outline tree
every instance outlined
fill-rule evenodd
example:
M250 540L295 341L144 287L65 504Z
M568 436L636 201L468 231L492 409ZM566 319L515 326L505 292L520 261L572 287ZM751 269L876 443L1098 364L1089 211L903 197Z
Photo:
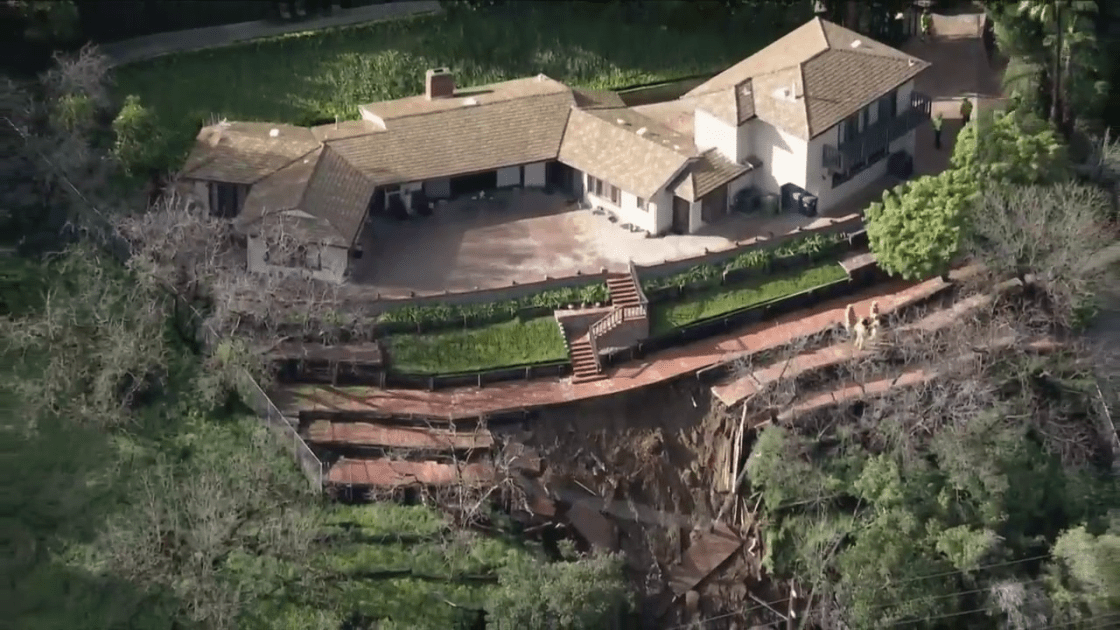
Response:
M115 135L113 153L127 175L151 175L157 172L164 166L160 161L164 151L161 131L155 113L142 105L138 96L129 94L111 126Z
M1085 263L1115 241L1116 231L1108 225L1110 202L1108 195L1097 187L1068 182L1046 186L993 186L984 190L971 217L967 249L996 274L1011 274L1025 282L1027 274L1033 275L1036 286L1047 293L1055 317L1068 324L1076 306L1103 288L1107 277L1107 269L1090 266Z
M1018 15L1027 17L1041 26L1042 38L1040 43L1048 58L1047 70L1050 90L1049 119L1068 139L1072 135L1075 112L1070 101L1075 100L1073 85L1080 87L1085 83L1075 81L1075 73L1083 74L1087 71L1092 72L1092 58L1097 56L1096 41L1091 16L1097 12L1096 2L1090 0L1022 0L1017 6ZM1089 77L1089 81L1093 86L1093 91L1103 96L1107 91L1107 87ZM1075 56L1079 58L1078 65L1074 65Z
M1056 601L1068 618L1087 622L1105 616L1115 616L1120 610L1120 528L1115 525L1105 532L1098 535L1090 534L1083 525L1065 531L1056 541L1053 548L1054 562L1050 565L1049 584Z
M981 114L974 123L965 127L958 136L951 161L952 168L961 170L979 187L995 183L1022 184L1046 184L1066 181L1072 174L1066 147L1048 123L1028 112L1012 111Z
M886 192L881 203L873 203L866 211L865 219L870 245L881 268L907 279L919 279L946 272L960 247L968 209L975 192L972 182L958 170L948 170L936 176L925 176Z
M488 603L489 617L500 628L556 628L560 630L591 630L608 627L624 610L630 599L627 587L621 578L622 557L608 555L598 555L567 562L540 563L524 560L511 563L499 571L499 587Z

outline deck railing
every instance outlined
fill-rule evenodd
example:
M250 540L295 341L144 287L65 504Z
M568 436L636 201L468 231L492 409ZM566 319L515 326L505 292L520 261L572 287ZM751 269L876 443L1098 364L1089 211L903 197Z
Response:
M822 148L822 161L823 167L834 172L845 172L853 166L864 163L872 156L888 150L890 143L904 136L930 118L931 108L931 98L923 93L913 92L910 97L910 106L895 116L875 122L853 138L836 146L826 144Z

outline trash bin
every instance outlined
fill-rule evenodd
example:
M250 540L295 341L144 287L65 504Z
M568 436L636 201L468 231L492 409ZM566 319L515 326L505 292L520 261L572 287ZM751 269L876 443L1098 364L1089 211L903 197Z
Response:
M762 203L763 212L767 215L775 215L779 214L780 210L779 198L776 194L770 193L764 196Z
M801 195L800 212L807 217L812 217L817 216L817 206L818 198L810 194L806 193Z

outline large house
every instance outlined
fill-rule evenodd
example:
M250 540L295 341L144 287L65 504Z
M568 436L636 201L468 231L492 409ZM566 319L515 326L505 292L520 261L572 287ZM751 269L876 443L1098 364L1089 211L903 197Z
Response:
M571 88L544 75L461 89L448 69L427 70L425 94L358 107L362 119L307 128L265 123L222 123L204 128L180 175L195 200L217 215L232 218L246 230L251 270L298 268L326 280L342 281L368 213L380 213L480 190L520 186L561 188L656 236L671 233L690 233L726 215L743 190L797 205L806 213L826 212L886 174L889 155L914 153L914 129L929 117L930 99L913 91L914 79L928 63L817 17L674 101L627 108L616 95ZM277 238L290 237L295 247L279 247Z

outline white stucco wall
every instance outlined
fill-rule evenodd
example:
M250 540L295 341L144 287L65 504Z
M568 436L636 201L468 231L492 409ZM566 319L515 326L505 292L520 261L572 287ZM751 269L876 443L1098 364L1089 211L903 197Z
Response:
M647 199L647 206L644 210L637 207L637 196L621 189L620 194L620 203L616 205L606 196L601 197L589 192L584 192L581 196L584 201L592 207L601 207L614 213L618 218L618 225L630 223L652 234L658 233L659 220L661 212L661 204L657 201ZM581 182L581 189L589 191L586 173L578 172ZM661 190L655 199L662 195Z
M272 264L265 261L266 246L263 238L250 235L247 239L247 265L250 272L262 274L282 274L286 275L301 274L323 281L339 284L344 282L349 262L349 252L346 248L331 246L321 246L309 245L307 255L309 260L319 259L321 269L302 269Z
M757 156L762 162L762 166L754 172L754 185L764 192L778 194L782 185L790 183L805 187L807 168L810 156L809 143L766 122L756 118L748 122L746 132L750 138L750 154Z
M523 170L523 175L524 179L523 184L526 187L544 187L546 184L546 162L538 162L524 165Z
M521 166L515 166L513 167L502 168L497 170L497 187L501 188L521 185Z
M690 203L688 232L691 234L697 232L704 224L702 217L702 201L696 201Z
M663 234L667 232L671 229L672 221L672 211L673 195L669 192L665 190L660 190L654 196L650 202L649 207L650 214L654 217L654 229L651 233L655 235Z
M734 162L739 162L743 156L740 151L738 130L733 126L725 123L714 116L698 108L694 115L695 142L698 150L702 152L714 148L725 157Z
M832 175L823 166L823 145L839 146L839 124L812 140L808 152L808 176L805 188L812 194L818 197L818 212L825 212L848 199L887 174L887 158L883 159L837 187L832 187ZM916 143L916 131L912 131L890 144L888 155L901 151L914 155ZM898 89L898 113L902 112L910 106L910 98L914 82L908 82ZM877 107L872 106L871 121L877 120Z

